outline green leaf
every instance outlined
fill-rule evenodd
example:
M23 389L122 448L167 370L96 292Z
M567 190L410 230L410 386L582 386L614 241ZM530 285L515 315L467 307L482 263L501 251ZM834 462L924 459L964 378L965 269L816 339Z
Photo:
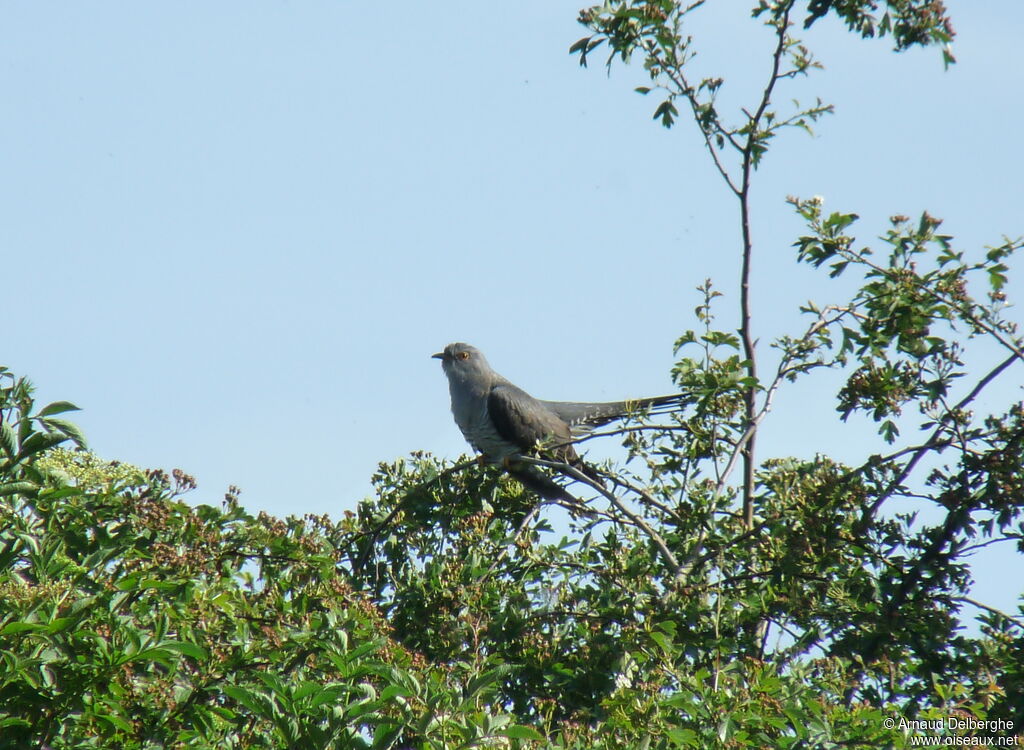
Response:
M879 432L887 443L892 444L899 434L899 430L895 423L890 420L886 420L880 425Z
M660 119L663 126L669 129L674 123L675 119L678 115L678 111L671 98L659 104L651 118L656 120Z
M503 665L490 670L478 676L469 682L463 692L467 700L470 700L486 687L490 686L501 678L513 671L512 665Z
M84 448L87 444L83 433L77 425L65 419L53 418L45 418L41 420L47 427L62 433L74 442L78 446Z
M23 442L17 457L19 462L66 441L69 438L65 434L57 432L34 432L27 437Z
M133 654L123 654L117 659L117 664L152 661L170 669L173 665L170 650L159 647L153 647L141 650Z
M60 632L69 628L77 622L77 618L65 617L53 619L47 626L47 632L51 634Z
M584 37L578 40L569 47L569 54L585 51L592 37Z
M131 573L118 580L114 585L117 590L124 591L135 590L141 588L139 583L143 575L142 571Z
M497 732L498 735L507 737L511 739L516 739L536 741L545 741L546 737L534 729L530 727L522 725L512 725L502 729Z
M14 456L17 452L17 440L13 429L7 421L0 420L0 446L8 456Z
M834 236L847 228L857 220L860 216L854 213L844 214L838 212L834 212L823 222L823 227L834 231L830 236Z
M579 63L581 67L587 67L587 55L592 51L604 43L604 39L593 40L593 37L586 37L579 40L572 45L569 50L569 54L578 53L580 56Z
M402 685L393 684L384 688L381 692L379 698L383 702L387 702L398 696L404 697L408 697L415 694Z
M650 633L650 637L661 649L665 655L670 655L674 651L672 639L667 635L658 631L654 631Z
M161 648L167 649L195 659L197 661L203 661L207 659L208 655L206 649L194 643L179 641L168 641L160 644Z
M38 412L37 417L47 417L53 415L67 412L80 410L80 408L70 402L64 401L56 401L44 407Z
M254 691L238 686L229 685L222 688L223 692L228 696L255 714L263 716L266 710L265 699L254 692Z
M321 690L321 686L314 682L307 681L301 684L293 693L292 698L297 702L301 701L307 697Z
M327 703L337 703L342 696L350 691L348 685L335 685L324 689L314 696L309 704L310 708L316 708Z
M988 268L989 281L991 288L995 291L1001 290L1007 282L1008 278L1005 272L1009 269L1005 264L999 263Z
M125 732L130 733L134 731L132 725L124 719L115 715L98 713L93 713L94 716Z
M692 729L678 729L669 729L666 734L670 740L676 745L690 747L697 746L697 735Z
M4 483L0 484L0 497L16 494L30 494L38 490L38 486L32 482L22 481Z
M676 693L666 698L662 701L663 705L675 708L681 708L685 710L691 710L694 703L694 699L690 694L679 692L681 693Z

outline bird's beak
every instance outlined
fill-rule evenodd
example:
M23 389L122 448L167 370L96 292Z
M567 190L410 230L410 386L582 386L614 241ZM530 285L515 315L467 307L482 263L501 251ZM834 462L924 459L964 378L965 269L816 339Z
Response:
M444 353L443 352L439 352L432 355L431 354L431 358L442 359L443 361L444 357Z

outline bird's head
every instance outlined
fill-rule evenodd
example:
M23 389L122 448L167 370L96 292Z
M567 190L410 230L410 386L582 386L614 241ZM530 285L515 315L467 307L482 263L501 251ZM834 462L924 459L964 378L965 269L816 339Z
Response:
M440 359L444 371L449 379L468 380L476 381L490 375L491 370L486 360L480 351L473 346L463 343L451 343L441 352L432 355L433 358Z

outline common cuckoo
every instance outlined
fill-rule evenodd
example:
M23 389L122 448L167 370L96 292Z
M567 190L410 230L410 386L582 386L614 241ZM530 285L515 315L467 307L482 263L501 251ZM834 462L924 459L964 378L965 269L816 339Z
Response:
M453 418L468 443L488 461L502 464L509 474L546 499L579 503L568 491L532 466L515 461L516 457L533 452L546 445L552 456L577 468L596 481L601 482L599 473L580 459L570 442L574 435L583 434L595 427L627 416L635 411L678 403L678 394L626 401L600 403L545 401L536 399L494 371L479 350L465 343L451 343L441 352L431 356L440 360L448 380Z

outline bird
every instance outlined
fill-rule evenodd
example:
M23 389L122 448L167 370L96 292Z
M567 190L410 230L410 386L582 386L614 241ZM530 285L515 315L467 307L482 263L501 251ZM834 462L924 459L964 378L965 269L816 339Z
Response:
M669 410L680 402L679 394L613 402L546 401L537 399L493 370L478 348L456 341L432 356L440 361L448 381L454 420L468 443L488 462L501 464L509 474L546 500L579 504L578 500L563 487L534 467L516 459L546 446L553 457L574 467L596 482L603 484L600 473L581 459L571 443L572 438L642 409Z

